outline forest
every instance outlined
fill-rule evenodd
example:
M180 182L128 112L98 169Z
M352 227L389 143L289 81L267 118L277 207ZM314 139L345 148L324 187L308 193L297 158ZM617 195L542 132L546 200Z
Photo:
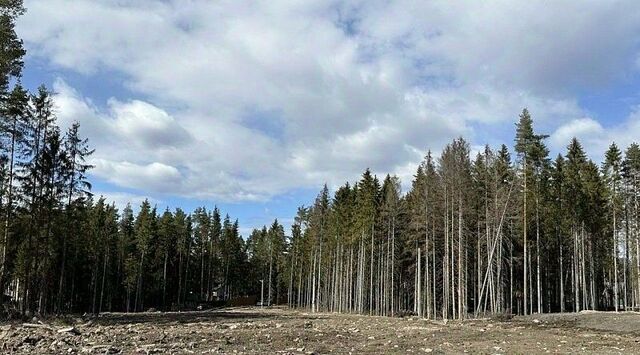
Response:
M622 150L612 142L601 165L591 160L577 138L568 142L566 152L551 158L544 141L547 136L535 131L530 113L525 108L516 122L513 154L505 144L495 149L487 146L472 157L469 145L463 138L455 139L435 158L430 151L417 168L410 190L402 194L398 177L386 175L381 181L367 169L359 181L341 186L332 197L326 186L309 208L299 208L290 243L289 304L317 311L355 312L374 315L395 315L409 313L428 318L462 319L488 313L525 314L590 310L637 310L640 299L640 259L638 198L640 190L640 146L634 143Z
M426 318L462 319L487 314L526 314L591 310L637 310L640 306L640 145L618 146L612 142L601 163L592 160L577 138L567 142L566 151L552 158L545 142L547 135L535 130L532 114L525 108L514 120L514 141L472 153L469 142L458 137L438 152L428 151L417 168L409 190L403 192L398 176L378 177L367 168L359 180L331 189L325 185L311 204L299 207L290 232L277 220L242 237L238 221L213 206L203 206L192 211L160 209L147 200L139 206L118 209L113 203L91 193L91 142L82 137L79 123L64 128L57 124L55 94L44 85L31 93L20 84L25 50L15 31L15 19L25 11L20 0L0 2L0 283L4 316L49 314L188 310L250 296L268 305L283 304L316 312L338 312L388 316L411 314Z

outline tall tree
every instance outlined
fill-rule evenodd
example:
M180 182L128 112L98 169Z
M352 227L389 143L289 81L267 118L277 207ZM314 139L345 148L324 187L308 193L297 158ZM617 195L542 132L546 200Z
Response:
M5 286L5 275L9 266L8 263L12 245L12 232L14 219L13 215L15 207L14 202L21 197L16 195L19 190L15 186L18 162L25 157L25 136L30 115L28 94L20 85L16 85L4 104L1 112L3 135L8 140L7 149L7 172L5 176L6 182L3 182L5 192L3 192L5 199L4 207L5 211L3 221L2 251L0 257L0 290L3 290Z
M616 144L612 143L605 154L605 160L603 166L603 171L609 190L610 197L609 199L612 221L612 256L614 268L613 274L614 274L613 286L614 294L614 308L617 313L619 306L619 297L618 266L618 253L619 249L618 240L618 229L617 220L621 202L620 197L620 190L622 175L622 154Z

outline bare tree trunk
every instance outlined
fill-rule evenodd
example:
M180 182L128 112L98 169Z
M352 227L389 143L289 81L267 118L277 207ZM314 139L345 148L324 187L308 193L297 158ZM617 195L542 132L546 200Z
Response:
M513 308L513 242L514 241L510 240L510 255L509 259L510 275L510 298L509 302L512 315L514 313Z
M560 261L559 259L560 265L560 312L564 314L565 308L565 302L564 295L565 297L564 288L564 281L563 260L563 250L562 241L560 233L558 233L559 241L559 255Z
M452 190L450 206L451 206L451 220L450 227L451 225L450 236L450 268L449 266L450 274L450 285L451 289L450 292L451 298L452 320L457 318L456 287L456 280L455 247L455 243L454 239L455 235L455 213L454 194Z
M204 299L205 291L204 287L204 283L205 255L205 243L201 243L200 254L201 252L200 263L200 300Z
M166 292L167 274L168 254L168 250L165 250L164 260L163 267L163 289L162 298L163 310L167 312L166 301Z
M432 271L433 275L432 280L433 280L432 285L432 292L433 312L433 317L435 320L437 316L436 311L437 313L436 286L436 265L435 242L435 219L433 219L432 222L432 236L434 236L434 246L432 249Z
M636 287L637 291L636 304L636 308L640 302L640 229L639 222L640 216L639 211L638 196L639 192L634 187L634 208L635 212L634 214L635 226L634 231L635 229L636 263ZM637 178L638 177L634 177L634 186L638 187Z
M429 228L428 223L428 219L425 223L425 253L424 251L425 259L425 294L426 314L426 318L430 318L432 310L431 309L430 286L430 274L429 269L430 265L429 260L429 239L428 230Z
M313 261L312 280L312 284L311 305L311 310L312 312L316 312L317 305L316 302L316 257L314 252L313 254Z
M528 257L527 232L527 171L526 156L525 154L523 162L524 188L523 193L523 235L524 259L523 257L524 271L523 279L524 287L524 298L523 296L524 307L523 307L525 316L527 312L528 284L527 285L528 271L527 267Z
M17 129L17 117L14 117L12 124L12 129L10 149L9 160L8 164L9 168L7 188L7 198L6 211L4 223L4 228L0 269L0 293L4 295L5 285L5 278L7 258L7 252L9 241L9 236L10 224L13 206L13 184L15 160L16 133Z
M623 279L624 285L623 289L624 293L624 310L626 311L628 308L628 300L627 277L628 266L629 252L629 245L628 241L629 229L629 220L627 207L625 202L625 236L624 234L625 251L624 249L625 256L623 260ZM625 193L626 195L626 190Z
M449 252L449 244L448 246L449 238L449 226L448 219L449 215L448 210L447 200L446 185L445 188L445 209L444 207L445 215L444 227L445 232L444 239L445 243L444 247L443 268L443 276L442 280L443 284L443 307L442 305L443 317L444 319L448 319L449 308L448 304L449 300L449 272L448 268Z
M613 210L613 248L614 270L614 308L617 313L618 311L619 302L618 287L618 269L617 265L618 253L618 247L616 223L616 213L615 202L615 198L614 196ZM614 195L615 197L615 187L614 189Z
M479 297L481 290L482 286L481 281L481 270L482 266L481 249L481 245L480 241L481 239L480 224L480 220L478 217L477 226L476 239L477 243L476 248L476 288L474 300L474 308L478 310L480 305L479 302Z
M462 210L462 198L461 193L459 193L458 200L458 318L463 320L464 316L463 304L466 297L463 293L463 287L464 279L462 270L463 268L463 259L462 248L463 240L462 225L463 221Z
M292 296L293 286L294 269L296 258L296 249L297 245L294 245L294 248L290 266L289 289L288 287L287 303L288 307L292 308L293 298Z
M373 281L374 259L374 232L373 225L372 223L371 230L371 246L370 265L370 269L369 300L369 314L372 315L373 307Z
M543 313L542 304L542 291L540 275L540 236L539 213L539 203L538 192L536 192L536 271L537 293L537 313Z
M102 311L103 300L105 283L106 271L108 260L109 249L108 244L107 245L104 256L103 265L102 276L101 287L99 304L98 313L101 313Z
M182 295L182 284L183 264L183 255L181 250L179 254L178 276L178 288L177 301L178 311L181 307Z
M143 264L145 253L144 249L141 254L138 273L138 279L136 293L134 305L134 311L136 312L138 311L138 307L139 301L140 299L140 303L142 303L141 298L142 289L143 277Z
M418 315L418 317L422 317L422 297L421 293L422 288L421 281L422 281L420 273L422 271L421 266L421 261L422 259L420 253L420 248L418 247L417 263L416 274L416 283L415 288L416 290L415 311Z
M395 285L394 281L395 273L395 215L392 222L392 240L391 263L391 270L392 268L391 275L391 316L393 317L395 314Z
M269 236L269 270L268 283L269 281L268 288L268 294L267 301L269 306L273 305L272 304L272 282L273 260L273 253L272 238L273 237Z

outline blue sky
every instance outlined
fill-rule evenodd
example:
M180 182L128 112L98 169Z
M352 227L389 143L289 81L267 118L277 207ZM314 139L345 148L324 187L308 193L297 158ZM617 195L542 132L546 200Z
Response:
M636 1L534 2L326 1L189 1L25 0L27 11L16 27L28 50L22 82L31 89L43 83L55 90L59 123L64 127L77 120L96 149L92 177L95 191L122 206L129 200L135 205L148 196L161 209L179 207L189 211L198 206L217 206L239 220L244 233L278 218L288 226L299 204L310 204L324 182L332 188L357 178L367 166L378 174L397 174L406 188L427 148L437 153L450 140L462 134L475 148L512 142L514 123L523 107L529 107L539 131L549 134L548 145L556 155L574 135L581 139L592 158L599 160L611 140L624 147L640 136L640 5Z

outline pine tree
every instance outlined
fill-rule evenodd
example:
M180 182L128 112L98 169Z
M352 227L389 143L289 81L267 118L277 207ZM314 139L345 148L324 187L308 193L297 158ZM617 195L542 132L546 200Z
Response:
M3 120L1 126L3 130L1 134L7 138L7 163L6 182L3 182L5 192L3 194L5 198L3 222L2 251L0 257L0 290L4 290L7 270L10 266L9 264L11 249L13 246L12 233L14 218L15 201L19 201L21 196L17 195L19 190L15 187L18 162L25 157L25 138L26 128L30 113L29 108L29 101L27 93L20 85L16 85L4 104L0 116Z
M539 205L540 199L541 177L544 171L548 169L548 150L542 141L548 136L533 133L533 121L526 107L522 112L516 125L515 151L517 152L522 164L523 198L522 224L524 257L523 262L523 302L525 314L533 312L533 299L531 270L531 255L528 244L529 212L528 206L530 206L529 195L533 194L535 206L536 236L536 286L537 312L542 312L542 306L539 251L540 239ZM532 192L531 184L535 185Z
M631 258L635 259L635 265L632 265L632 281L631 279L634 304L634 309L640 305L640 205L639 201L640 191L640 147L637 143L633 143L625 150L625 157L623 163L623 174L626 188L627 224L628 233L627 237L631 242L631 248L634 252Z
M155 259L157 265L162 265L162 267L158 270L161 271L156 279L162 286L162 310L168 310L167 297L167 284L171 289L174 285L169 278L170 269L173 264L173 260L172 256L176 254L177 236L176 226L174 216L167 207L158 222L158 247L156 253L157 255Z
M19 78L24 64L22 59L26 53L23 47L23 42L18 37L15 31L15 20L25 12L22 0L12 0L0 2L0 96L4 96L8 89L11 79Z
M583 268L580 238L581 234L581 227L584 220L584 216L585 204L587 200L585 195L583 178L585 169L587 165L586 155L579 141L574 137L569 144L567 149L565 169L565 189L567 196L572 196L572 203L569 204L569 215L570 233L572 240L572 246L568 249L572 250L571 259L570 277L571 283L573 306L573 310L577 312L581 307L581 294Z
M178 282L176 300L178 311L182 307L185 302L187 291L188 282L189 258L191 246L191 236L192 230L191 217L185 214L183 210L178 208L174 214L174 219L176 234L176 247L178 263L177 273L178 271Z
M213 300L214 296L214 293L217 293L217 285L219 282L216 277L219 275L219 251L222 225L221 224L221 218L219 209L215 206L210 218L210 224L211 224L209 240L210 240L209 251L209 256L208 281L207 288L208 300Z
M524 251L523 268L523 307L525 316L528 312L527 304L528 300L528 287L527 283L528 279L528 258L527 231L528 227L527 222L527 197L528 193L527 184L527 177L529 173L529 167L527 159L531 144L534 139L532 120L526 107L520 115L520 119L517 125L516 134L516 142L515 149L522 161L523 191L523 212L522 216L523 220L522 228L523 232L523 247Z
M149 253L154 236L153 224L156 217L155 214L155 208L153 211L148 200L145 200L140 207L140 211L135 219L134 234L136 249L138 256L138 262L136 282L136 289L134 305L134 311L138 311L139 309L143 309L144 304L143 291L143 283L145 276L145 265L144 267L145 258Z
M610 145L605 155L605 160L603 166L603 171L609 190L609 200L612 222L612 239L613 243L612 250L614 270L613 290L614 292L614 308L617 313L619 306L619 290L620 288L618 278L618 254L619 250L618 237L618 229L617 220L621 204L620 195L622 164L622 153L614 143Z

